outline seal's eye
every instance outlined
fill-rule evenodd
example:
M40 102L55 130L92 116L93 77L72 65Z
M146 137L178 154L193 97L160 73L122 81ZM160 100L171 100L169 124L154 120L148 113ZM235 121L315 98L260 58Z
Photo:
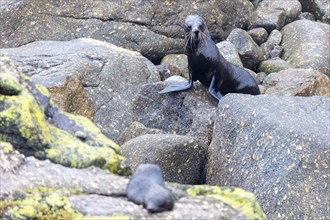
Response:
M186 24L185 29L187 32L191 30L192 26L191 25L187 25Z

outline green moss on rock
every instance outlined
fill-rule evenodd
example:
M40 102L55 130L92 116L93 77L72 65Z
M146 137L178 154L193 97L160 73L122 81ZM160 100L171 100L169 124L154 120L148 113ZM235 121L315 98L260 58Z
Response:
M231 206L246 216L250 219L256 219L260 220L267 219L266 215L265 215L256 199L254 194L247 192L242 189L238 188L232 188L212 186L202 185L197 185L187 189L187 193L192 196L202 195L205 196L209 196L217 199Z

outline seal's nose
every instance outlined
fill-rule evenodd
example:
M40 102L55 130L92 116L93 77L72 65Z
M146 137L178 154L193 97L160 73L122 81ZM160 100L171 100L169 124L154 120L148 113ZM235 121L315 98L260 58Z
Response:
M198 38L199 32L199 30L194 30L193 33L194 33L194 37L197 38Z

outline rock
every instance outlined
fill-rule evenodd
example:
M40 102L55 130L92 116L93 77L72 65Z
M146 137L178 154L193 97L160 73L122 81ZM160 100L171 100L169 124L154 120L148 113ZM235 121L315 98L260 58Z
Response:
M238 186L255 193L260 202L261 206L269 219L288 219L308 217L318 219L328 218L328 208L327 186L328 178L328 153L330 140L329 133L329 113L330 99L325 97L305 97L253 96L238 94L228 94L219 102L218 111L219 117L216 118L213 137L208 153L207 184L226 186Z
M197 138L173 134L146 134L130 140L122 145L123 153L125 156L133 171L135 171L138 165L145 163L158 164L161 168L165 181L189 184L200 184L205 183L205 178L204 167L206 160L205 155L206 145Z
M16 150L14 149L10 143L4 142L0 142L0 157L1 161L0 166L0 173L10 172L14 172L16 168L18 168L24 161L25 157Z
M267 60L261 62L259 67L260 71L265 72L267 75L274 72L279 72L279 71L291 68L291 65L287 62L277 57L278 58L275 58Z
M187 79L189 79L188 67L188 63L187 56L184 54L171 54L167 55L162 59L161 64L166 64L170 66L174 66L175 68L179 70L179 74L175 74L175 71L171 71L169 72L174 72L174 75L180 75L186 78ZM172 69L170 68L169 68L170 70Z
M69 168L56 164L51 163L47 160L43 161L38 160L33 157L26 157L19 165L15 167L15 172L0 170L1 174L0 182L1 186L0 190L1 206L1 217L5 219L14 219L55 218L69 219L80 218L99 218L101 217L111 219L134 218L161 219L191 219L196 217L202 219L209 219L214 217L218 219L267 219L261 208L253 194L237 188L232 188L209 186L193 186L165 183L167 187L171 189L175 199L174 211L155 214L150 214L140 206L138 206L127 200L125 191L128 181L126 178L114 175L105 170L94 167L81 169ZM10 146L11 145L0 143L1 167L3 158L16 158L17 152L5 150L2 146Z
M235 47L236 48L243 63L244 67L251 69L257 64L261 61L263 60L263 54L260 48L253 40L247 32L241 29L235 28L230 34L227 39L227 41L230 41Z
M84 116L90 119L93 119L94 111L92 106L91 101L85 89L84 88L82 83L77 76L69 76L63 85L56 86L49 88L49 91L53 101L60 107L63 111L78 115Z
M118 142L119 145L123 145L126 142L134 138L147 134L163 134L164 132L163 130L150 128L145 127L142 123L135 121L129 126L129 127L124 130L119 139Z
M298 68L313 69L330 76L330 62L329 64L330 56L329 52L330 50L330 45L328 41L328 37L330 34L330 25L324 24L319 22L315 22L306 20L299 20L291 23L285 26L281 31L283 37L281 45L284 49L283 53L281 57L283 59L290 63L293 67Z
M127 49L138 51L150 60L159 62L167 53L182 53L184 48L184 32L182 26L187 15L193 12L202 16L206 21L214 39L219 40L227 36L234 27L242 28L247 25L249 16L253 9L253 5L249 1L233 0L227 0L220 2L199 1L194 3L185 0L171 1L163 1L159 0L150 2L140 1L128 1L114 0L110 2L87 0L80 2L71 1L67 4L63 2L54 3L50 0L42 1L26 0L15 3L5 2L0 9L2 29L1 34L0 48L9 47L17 47L31 42L45 40L67 41L79 38L91 38L108 42Z
M65 88L65 84L68 76L78 76L92 102L92 107L95 111L94 116L94 123L101 128L104 134L116 141L122 131L132 123L131 103L135 95L143 84L160 80L159 74L156 67L148 60L139 53L127 50L108 43L90 39L79 39L65 42L53 41L48 41L36 42L22 46L18 48L1 49L0 52L9 56L13 59L19 70L31 77L32 81L42 84L50 89L56 87ZM71 95L77 97L75 94L81 90L81 86L77 86L77 90L69 91ZM83 106L85 102L81 102L77 105Z
M216 44L222 56L229 62L233 64L238 66L243 67L243 64L241 60L240 59L238 52L233 44L229 41L223 41L221 42Z
M185 92L181 92L168 94L158 94L158 92L168 84L163 82L143 85L133 101L133 120L141 123L148 128L153 128L162 130L168 133L197 137L206 144L210 143L212 134L214 113L216 104L212 98L208 94L207 89L201 83L195 83L192 89Z
M257 28L254 28L250 30L247 32L258 45L260 45L265 42L268 38L268 34L267 30L261 27Z
M329 24L330 26L330 13L328 13L323 16L321 21L324 23Z
M289 23L295 19L301 13L302 7L299 1L297 0L281 1L283 0L264 0L258 4L257 8L250 19L249 23L249 29L258 27L262 27L266 29L269 33L275 29L280 30L284 25Z
M261 85L267 76L268 75L264 72L258 72L257 75L256 80L259 85L259 90L260 88L260 86L263 86ZM264 92L261 92L261 94L264 94Z
M302 6L302 10L305 12L309 12L314 15L317 20L321 20L325 14L330 14L329 9L329 2L328 2L325 0L299 0Z
M48 91L46 88L40 85L36 85L27 77L19 74L12 62L6 57L0 57L0 65L5 75L10 75L18 77L12 82L20 82L21 93L13 95L0 94L0 141L10 142L21 152L27 155L34 155L43 159L47 158L55 162L66 166L79 168L92 166L92 165L107 169L114 173L125 175L129 174L129 169L125 164L125 160L120 153L121 149L118 145L111 140L105 137L95 125L89 120L81 116L76 116L60 111L53 103L50 99Z
M298 20L306 20L315 21L315 18L313 14L309 12L303 12L295 19Z
M277 30L273 30L270 34L268 39L265 43L261 44L261 48L263 49L265 55L265 59L273 58L278 57L281 55L283 49L279 46L281 42L282 38L282 36L281 32Z
M287 69L281 71L272 73L265 79L264 84L266 86L266 90L265 94L285 96L330 96L330 89L329 87L330 81L329 77L315 70L309 69Z

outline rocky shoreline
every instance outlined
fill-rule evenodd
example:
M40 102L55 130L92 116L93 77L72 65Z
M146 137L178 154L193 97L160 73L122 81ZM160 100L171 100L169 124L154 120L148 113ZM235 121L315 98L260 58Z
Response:
M4 219L42 219L42 217L70 219L91 217L111 219L326 219L330 217L328 193L329 172L330 112L330 45L328 41L330 34L329 3L311 0L216 1L118 1L69 1L58 3L51 1L31 0L17 1L5 0L0 7L1 36L0 111L1 200L0 213ZM228 61L249 71L259 84L262 96L228 94L217 103L207 94L207 89L198 82L190 91L172 94L158 94L169 82L187 79L187 60L183 50L184 44L182 25L185 16L191 13L198 14L204 17L221 53ZM174 210L153 215L126 199L125 190L129 176L141 163L152 163L161 166L167 187L171 189L175 198Z

